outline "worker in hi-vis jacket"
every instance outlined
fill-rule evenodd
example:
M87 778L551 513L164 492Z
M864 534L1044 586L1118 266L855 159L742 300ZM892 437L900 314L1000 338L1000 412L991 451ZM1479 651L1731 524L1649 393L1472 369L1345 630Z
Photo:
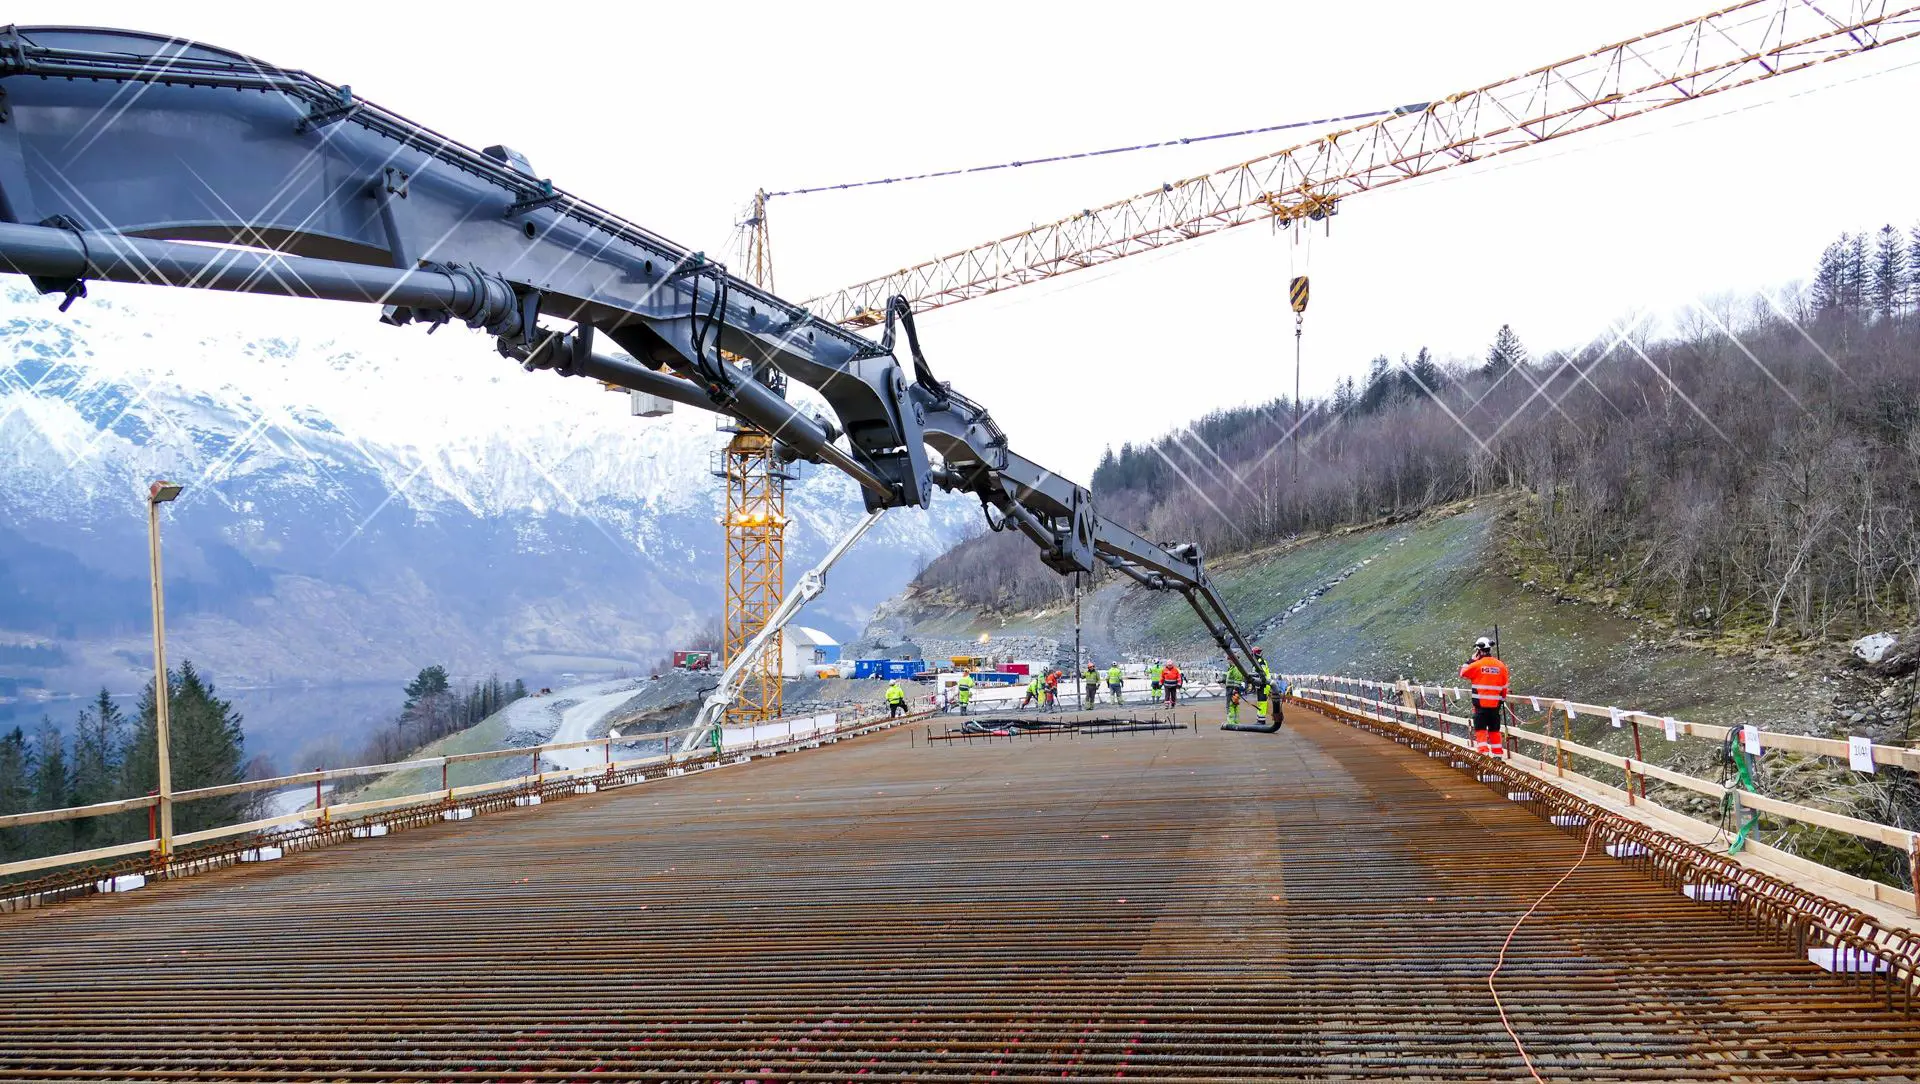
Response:
M1461 669L1460 676L1470 682L1473 707L1473 723L1475 751L1504 759L1505 752L1501 726L1503 713L1510 688L1510 674L1508 666L1495 656L1492 641L1486 637L1479 637L1475 642L1472 659Z

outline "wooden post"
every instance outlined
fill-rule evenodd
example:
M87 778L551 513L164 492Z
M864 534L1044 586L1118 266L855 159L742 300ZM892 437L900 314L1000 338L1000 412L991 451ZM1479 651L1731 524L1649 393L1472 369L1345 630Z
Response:
M1642 750L1640 727L1638 719L1632 721L1634 749L1634 761L1639 762L1645 761ZM1645 776L1642 772L1639 783L1639 794L1643 799L1645 795Z
M1916 834L1910 841L1909 847L1910 881L1914 890L1915 902L1915 914L1920 916L1920 834Z
M158 515L162 483L154 483L148 500L153 641L155 676L156 739L158 786L158 836L160 856L163 862L171 855L173 830L173 790L171 781L169 695L165 650L164 609Z
M1566 769L1566 756L1560 741L1570 740L1570 729L1573 713L1570 704L1563 701L1561 705L1563 712L1560 739L1556 741L1556 763L1558 776L1564 777ZM1551 712L1548 719L1551 727Z

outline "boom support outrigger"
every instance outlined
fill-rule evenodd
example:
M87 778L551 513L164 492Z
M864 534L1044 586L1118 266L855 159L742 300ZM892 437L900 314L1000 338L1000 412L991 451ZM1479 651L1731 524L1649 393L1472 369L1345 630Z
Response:
M1210 582L1195 544L1158 545L1096 512L1092 493L1015 454L985 409L932 376L904 301L893 299L878 343L731 275L724 266L556 187L505 146L475 151L315 77L198 43L122 30L10 27L0 31L0 270L29 276L40 290L79 299L92 279L375 303L388 324L460 322L494 336L498 352L533 370L590 378L747 421L773 435L784 458L832 465L862 486L868 510L928 505L934 487L977 495L994 529L1015 528L1035 541L1047 566L1065 575L1109 566L1149 588L1181 592L1231 663L1252 674L1250 649ZM815 388L833 415L809 414L784 399L787 379ZM894 356L895 319L909 338L911 375Z

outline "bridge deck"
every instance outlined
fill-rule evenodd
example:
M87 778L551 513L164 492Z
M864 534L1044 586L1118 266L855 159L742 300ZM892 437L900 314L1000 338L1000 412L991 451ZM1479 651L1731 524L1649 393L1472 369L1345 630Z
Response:
M0 919L0 1079L707 1080L1416 1079L1526 1078L1485 981L1509 928L1581 858L1581 842L1414 751L1297 710L1280 736L1198 731L928 745L900 731L803 754L290 857L268 868L246 868ZM1515 1029L1547 1079L1907 1080L1920 1078L1920 1017L1905 1017L1725 917L1595 852L1517 933L1498 984Z

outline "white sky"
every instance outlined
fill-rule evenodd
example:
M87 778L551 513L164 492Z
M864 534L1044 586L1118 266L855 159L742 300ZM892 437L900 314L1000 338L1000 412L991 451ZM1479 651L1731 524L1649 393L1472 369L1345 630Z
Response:
M1463 90L1698 15L1708 0L1616 0L1603 4L1377 2L1363 6L1239 3L1121 8L1111 4L847 4L415 5L337 8L148 2L16 0L8 17L23 25L82 22L183 35L312 72L475 147L503 141L527 154L542 177L683 243L731 259L732 224L752 192L995 162L1365 110ZM1802 279L1833 233L1920 219L1910 105L1920 99L1920 42L1913 42L1345 202L1329 238L1314 227L1310 254L1259 225L927 315L921 331L934 371L992 409L1022 453L1084 481L1105 444L1150 437L1208 410L1292 391L1291 321L1282 296L1290 273L1312 273L1305 384L1312 395L1382 352L1395 356L1427 343L1441 356L1477 355L1507 321L1534 352L1580 346L1628 310L1674 311L1692 298ZM793 300L1299 141L1284 134L952 180L775 200L771 212L777 288ZM314 320L320 334L341 307L276 305L273 319ZM472 335L476 359L491 358L491 345Z

